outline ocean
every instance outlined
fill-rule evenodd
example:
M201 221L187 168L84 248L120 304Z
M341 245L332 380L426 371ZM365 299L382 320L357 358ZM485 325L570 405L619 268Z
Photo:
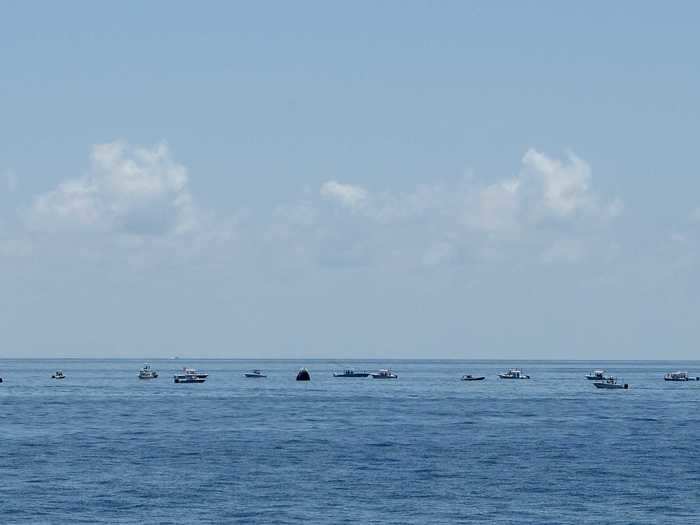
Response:
M0 522L7 523L376 523L389 524L480 523L700 523L700 479L700 382L664 383L663 373L681 369L700 376L700 362L645 362L392 360L380 361L291 360L151 360L161 377L147 381L137 379L142 360L0 360ZM333 378L331 373L349 367L374 370L389 366L400 377L396 380ZM628 390L597 390L583 375L600 366L630 385ZM205 384L174 384L172 376L185 365L211 374ZM519 366L532 380L506 381L495 376L511 366ZM269 375L267 379L244 379L243 372L260 367ZM295 382L295 374L302 365L311 370L311 382ZM460 382L464 373L487 375L484 382ZM63 369L67 378L60 382L49 378L56 369Z

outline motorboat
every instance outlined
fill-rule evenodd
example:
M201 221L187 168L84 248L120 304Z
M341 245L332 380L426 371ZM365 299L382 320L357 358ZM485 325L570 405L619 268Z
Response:
M522 373L521 369L509 369L507 372L499 374L500 379L530 379L530 376Z
M397 375L393 373L390 369L382 369L375 373L371 373L371 376L375 379L397 379L398 377Z
M174 375L174 383L204 383L208 376L208 374L202 373L197 372L196 369L190 368L185 367L182 374L178 374Z
M700 380L700 377L689 377L687 371L679 371L675 372L671 372L664 375L664 381L675 381L679 382L684 381L695 381Z
M309 371L305 368L301 368L303 369L300 369L296 377L297 382L298 381L310 381L311 377Z
M470 374L466 374L462 376L461 380L464 381L478 381L483 380L486 378L483 376L474 376Z
M158 377L158 375L157 371L153 370L150 366L149 364L145 364L143 368L139 371L139 379L154 379Z
M370 372L358 372L352 369L347 369L342 372L333 373L333 377L357 378L365 378L370 376Z
M62 370L57 370L52 376L51 375L52 379L65 379L65 376Z
M593 383L596 388L605 389L628 389L628 384L624 383L625 384L619 383L615 377L607 377L602 381L598 381Z
M265 378L268 376L264 375L260 369L255 369L248 372L244 374L246 378Z
M605 372L606 371L601 369L597 369L588 373L585 377L589 380L594 380L601 381L606 379Z

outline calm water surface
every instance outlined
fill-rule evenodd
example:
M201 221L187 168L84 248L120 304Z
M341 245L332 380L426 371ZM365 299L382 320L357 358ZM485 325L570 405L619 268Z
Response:
M700 523L700 411L700 383L665 383L663 372L680 369L700 376L700 362L607 362L388 361L384 362L193 360L151 362L162 376L149 382L136 379L143 362L124 360L0 360L0 484L3 523L194 523L528 523ZM330 372L347 367L374 369L390 365L400 377L395 381L332 378ZM597 391L583 374L601 365L631 385L630 390ZM173 384L172 375L185 364L211 373L205 385ZM500 381L495 375L510 366L520 366L534 378L528 381ZM304 364L312 373L311 383L296 383L294 373ZM268 379L243 379L245 370L260 367L268 373ZM466 383L458 380L463 373L485 374L486 381ZM67 380L50 380L52 371L64 369Z

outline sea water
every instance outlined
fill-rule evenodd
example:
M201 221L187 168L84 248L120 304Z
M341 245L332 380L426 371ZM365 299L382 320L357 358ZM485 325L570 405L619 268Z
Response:
M138 380L139 360L0 360L0 522L5 523L305 523L677 523L700 522L700 382L664 383L663 373L679 369L700 376L700 362L390 361L259 360L152 360L161 377L154 380ZM628 390L598 390L583 375L602 366L631 386ZM399 380L332 378L332 372L347 368L364 369L393 368ZM185 364L211 374L205 384L173 384L172 376ZM531 380L500 380L496 374L519 365ZM260 367L269 375L266 379L245 379L243 372ZM306 365L313 379L307 383L295 382L296 371ZM480 382L460 382L464 373L487 376ZM55 369L64 369L66 380L51 380Z

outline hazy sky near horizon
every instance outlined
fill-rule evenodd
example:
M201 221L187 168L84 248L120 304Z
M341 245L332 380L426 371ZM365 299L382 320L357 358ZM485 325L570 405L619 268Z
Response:
M700 115L699 4L692 2L253 2L27 2L2 3L0 18L0 357L391 357L651 359L698 358L700 297Z

